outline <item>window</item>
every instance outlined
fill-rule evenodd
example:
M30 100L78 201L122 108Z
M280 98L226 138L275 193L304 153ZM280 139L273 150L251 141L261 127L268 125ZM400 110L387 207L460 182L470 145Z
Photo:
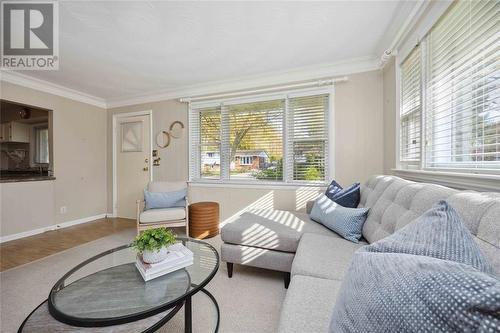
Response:
M289 147L291 148L290 169L293 169L292 180L326 180L327 138L327 113L324 111L328 109L328 95L321 95L293 98L289 99L290 111L289 115L290 123Z
M467 171L490 173L500 173L500 68L498 26L500 3L496 1L476 1L456 0L422 41L423 52L417 46L401 65L400 160L404 162L410 160L420 160L420 152L423 151L423 167L428 170ZM419 132L420 126L420 116L412 120L407 115L418 109L423 111L424 126L423 131L425 139L422 144L419 135L414 135L413 131ZM418 86L419 94L415 93L415 88L411 83L413 78L421 75L424 79L422 86ZM418 74L411 71L413 67ZM416 146L412 147L414 141Z
M296 97L281 97L243 103L238 101L215 102L209 107L200 107L195 103L191 104L190 119L190 137L191 143L190 176L191 180L210 179L240 181L303 182L324 182L327 177L327 123L329 94Z
M402 63L401 68L401 97L400 120L400 157L402 162L413 162L420 161L421 129L421 112L422 108L421 99L421 84L420 47L417 46Z
M34 129L35 137L35 163L40 164L49 164L49 135L48 127L37 127Z
M285 105L284 100L267 101L229 105L224 108L228 116L229 144L230 179L281 181L283 180L282 166L283 158L283 125L284 109Z
M252 157L250 156L242 156L241 155L239 164L242 165L252 165Z
M198 117L200 126L203 130L200 134L198 149L200 156L200 163L199 170L201 178L211 178L216 179L220 178L220 167L221 163L220 158L220 130L221 116L219 108L210 108L206 109L200 110Z

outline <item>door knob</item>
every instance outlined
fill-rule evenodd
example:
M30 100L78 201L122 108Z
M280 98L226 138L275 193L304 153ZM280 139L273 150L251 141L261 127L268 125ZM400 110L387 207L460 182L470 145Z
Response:
M149 169L147 166L143 168L143 171L148 171Z
M145 160L145 163L148 163L149 159L147 157Z

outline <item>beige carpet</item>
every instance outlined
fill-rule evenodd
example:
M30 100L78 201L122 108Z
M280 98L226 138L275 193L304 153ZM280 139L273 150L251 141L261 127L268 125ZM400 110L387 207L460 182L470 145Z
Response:
M254 333L275 332L277 328L280 310L285 294L281 273L239 266L235 266L233 278L228 279L225 264L221 263L219 271L206 288L216 297L220 307L221 315L220 332L243 332ZM59 278L70 269L82 261L90 257L106 250L129 242L134 237L134 231L126 231L94 241L28 264L0 273L0 329L2 333L15 332L26 316L47 297L50 289ZM206 294L199 293L193 297L193 332L213 332L215 325L215 309ZM177 315L158 332L184 332L183 308ZM215 237L207 241L220 251L221 237Z

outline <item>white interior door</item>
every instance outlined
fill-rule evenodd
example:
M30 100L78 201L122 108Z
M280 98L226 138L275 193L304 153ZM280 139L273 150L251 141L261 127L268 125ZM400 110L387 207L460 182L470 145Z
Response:
M129 218L136 219L136 200L143 198L143 191L150 179L151 167L151 136L150 115L118 117L116 121L115 140L116 166L116 191L115 210L118 217Z

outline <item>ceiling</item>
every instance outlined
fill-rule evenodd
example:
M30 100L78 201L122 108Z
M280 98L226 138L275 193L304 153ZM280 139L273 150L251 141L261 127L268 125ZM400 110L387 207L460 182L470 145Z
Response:
M176 90L218 82L231 81L347 62L378 60L385 43L396 34L395 25L401 25L408 11L401 11L402 2L394 1L269 2L198 2L94 1L90 2L70 1L60 1L60 71L22 71L26 75L43 80L109 101L114 101L152 93Z

